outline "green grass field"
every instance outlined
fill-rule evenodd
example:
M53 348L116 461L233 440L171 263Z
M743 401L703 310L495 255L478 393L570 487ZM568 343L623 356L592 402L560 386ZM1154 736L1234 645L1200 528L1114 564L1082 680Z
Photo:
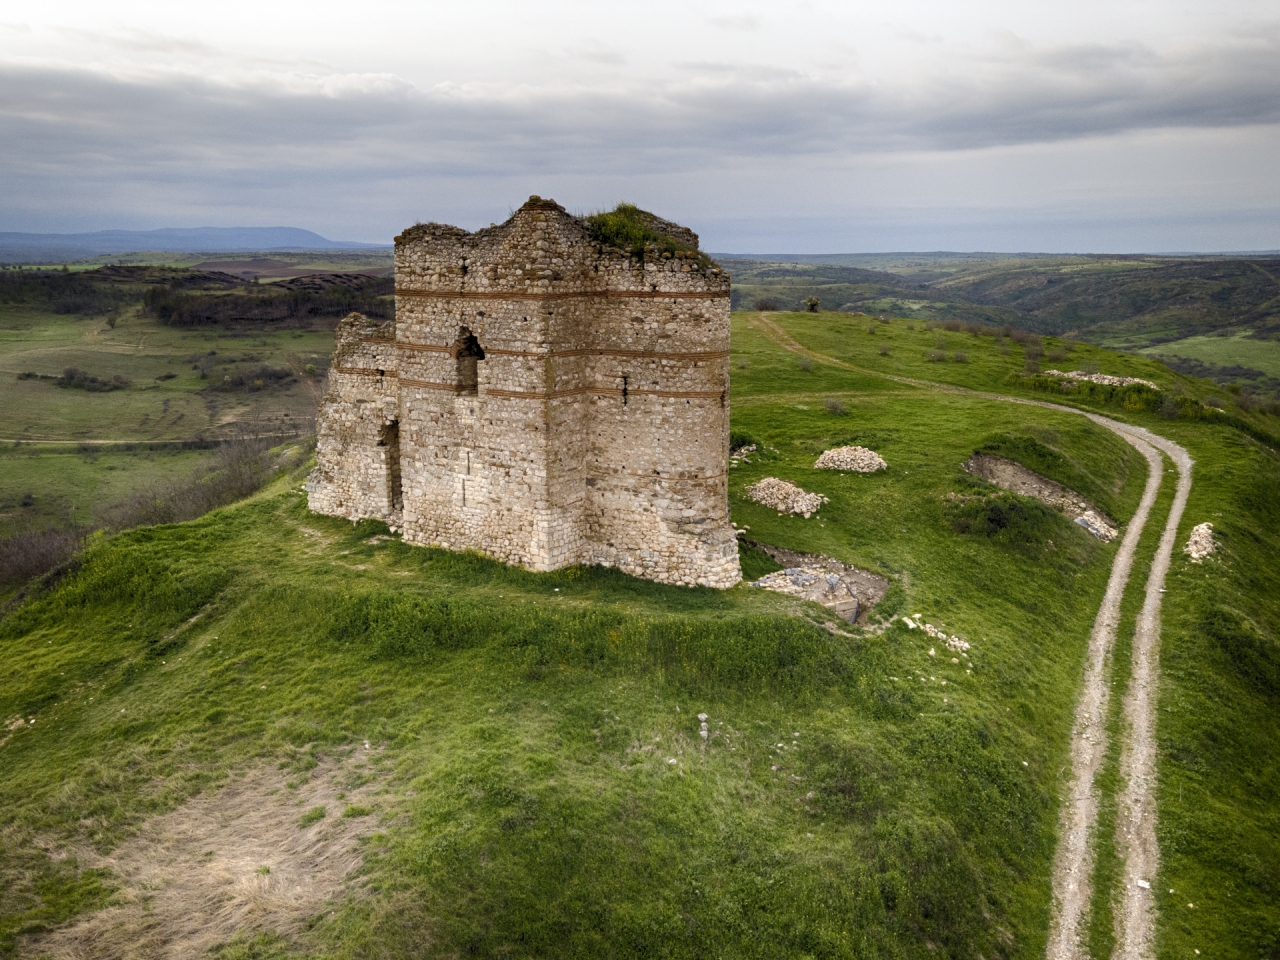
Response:
M62 523L72 517L79 524L93 524L101 507L121 501L138 489L168 482L190 475L213 456L211 451L171 449L123 449L119 447L28 444L0 446L0 536L21 530Z
M290 382L257 390L216 390L223 378L262 367L288 368L290 354L324 372L333 343L329 330L200 328L189 330L166 327L140 315L135 306L126 310L113 329L101 318L54 314L19 305L0 305L0 440L47 439L177 440L225 434L239 426L254 431L265 423L278 430L286 419L307 420L314 417L319 383ZM131 382L126 389L97 393L60 387L48 380L17 378L26 372L59 377L67 367L75 367L103 380L120 375ZM192 361L207 357L208 377L202 380Z
M1261 371L1272 377L1280 378L1280 341L1250 339L1247 330L1227 336L1194 336L1141 349L1140 353L1151 357L1170 356L1185 357L1199 360L1218 366L1241 366Z
M379 819L365 845L358 889L330 903L300 931L251 933L215 952L225 958L305 956L1030 957L1043 955L1058 803L1083 652L1115 549L1035 504L999 533L962 533L965 505L946 496L985 490L958 467L976 447L994 440L1089 489L1122 522L1131 516L1145 479L1145 463L1107 431L1074 414L997 401L995 392L1046 398L1021 386L1022 347L998 340L829 314L734 316L732 426L755 439L762 455L731 470L732 517L758 541L830 554L893 579L873 630L834 630L826 611L743 585L725 592L660 586L591 567L534 575L468 555L405 546L379 526L309 515L294 475L248 501L187 524L136 530L92 544L79 567L0 619L0 717L12 728L0 756L0 955L26 949L26 936L112 904L125 879L49 849L116 850L147 820L249 768L284 766L296 776L374 745ZM1280 464L1273 449L1220 419L1161 419L1118 398L1101 412L1148 426L1186 446L1198 463L1183 529L1211 518L1223 550L1201 567L1176 554L1166 599L1160 723L1160 954L1256 958L1280 951L1279 751ZM782 517L743 498L743 488L762 475L782 476L831 499L815 518ZM1079 345L1064 366L1090 363L1197 397L1211 388L1144 359ZM813 471L820 450L849 441L876 448L891 466L872 476ZM953 663L918 633L884 620L910 611L970 640L970 663ZM1272 421L1242 411L1236 420L1261 437ZM778 329L810 357L777 346ZM706 712L712 736L699 738L697 714Z

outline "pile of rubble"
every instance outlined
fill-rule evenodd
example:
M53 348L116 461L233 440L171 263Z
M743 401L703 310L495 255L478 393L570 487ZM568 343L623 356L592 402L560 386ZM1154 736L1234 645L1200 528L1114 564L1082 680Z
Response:
M732 466L740 462L749 463L748 454L754 453L757 449L757 444L749 444L731 449L729 457Z
M1104 385L1118 386L1139 385L1147 387L1153 390L1159 390L1158 385L1146 379L1108 375L1078 371L1064 372L1050 369L1044 372L1044 376L1063 377L1071 380L1092 382Z
M1091 509L1076 517L1073 522L1104 542L1109 542L1118 536L1119 530L1114 526L1103 516L1096 511Z
M1188 555L1193 563L1199 563L1206 557L1215 552L1216 546L1213 536L1211 523L1205 522L1194 527L1184 551Z
M808 518L824 504L829 502L829 498L819 494L806 491L790 482L774 477L766 477L746 489L747 496L755 502L775 509L780 513L798 514Z
M862 446L845 446L824 451L814 464L814 469L826 469L869 473L888 468L886 461L873 451Z
M890 582L885 578L845 564L828 556L805 554L753 542L749 545L762 550L786 568L753 581L751 585L822 604L849 622L855 622L883 598Z

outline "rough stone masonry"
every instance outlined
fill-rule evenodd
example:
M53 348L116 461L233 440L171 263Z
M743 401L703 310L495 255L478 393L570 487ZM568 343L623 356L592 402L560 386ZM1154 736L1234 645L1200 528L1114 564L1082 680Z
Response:
M589 223L535 196L504 223L472 233L436 223L413 226L395 238L396 320L377 322L353 313L339 325L328 388L318 415L317 467L306 484L311 509L332 516L385 519L411 543L476 551L541 572L579 563L611 566L654 581L725 588L740 581L736 536L729 522L727 491L730 285L728 275L697 253L697 236L687 229L652 216L650 226L689 251L625 250L592 241Z

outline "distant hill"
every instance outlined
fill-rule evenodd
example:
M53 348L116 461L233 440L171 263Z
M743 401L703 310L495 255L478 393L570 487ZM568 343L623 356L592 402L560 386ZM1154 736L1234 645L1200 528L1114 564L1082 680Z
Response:
M63 261L119 253L142 251L218 253L267 251L346 250L377 249L391 245L331 240L309 230L291 227L202 227L198 228L169 228L146 231L112 230L72 234L53 234L0 232L0 261L15 262Z

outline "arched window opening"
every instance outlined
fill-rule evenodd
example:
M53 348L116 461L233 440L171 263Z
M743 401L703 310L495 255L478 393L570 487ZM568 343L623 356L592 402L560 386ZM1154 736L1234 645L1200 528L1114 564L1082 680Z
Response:
M392 510L400 510L402 506L402 495L399 432L398 420L385 424L379 433L378 447L385 460L387 487L387 501Z
M486 357L477 339L467 327L461 327L455 348L457 389L460 394L475 395L478 391L478 362Z

